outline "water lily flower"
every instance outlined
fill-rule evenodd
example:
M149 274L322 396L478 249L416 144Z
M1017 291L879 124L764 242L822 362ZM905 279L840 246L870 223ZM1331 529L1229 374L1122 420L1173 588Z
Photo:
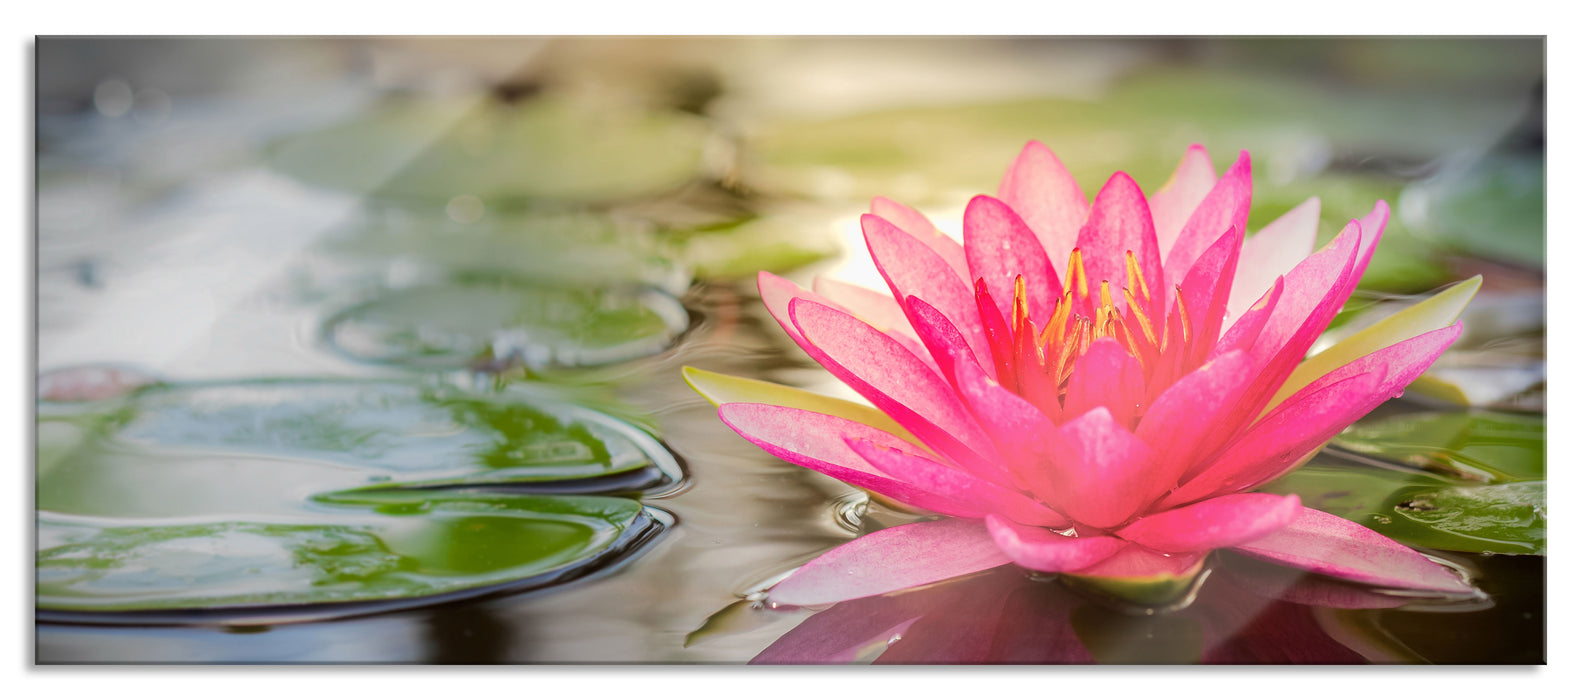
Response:
M1459 336L1457 316L1481 280L1470 279L1308 357L1308 351L1359 283L1389 217L1383 201L1314 253L1319 203L1310 199L1248 238L1251 179L1246 151L1219 177L1203 147L1191 146L1170 181L1148 198L1130 176L1116 172L1090 200L1048 147L1031 141L1007 170L996 196L976 196L965 208L963 243L940 233L922 213L879 197L861 221L867 247L891 294L820 278L811 291L764 272L758 286L768 310L800 348L873 405L869 406L777 385L686 368L687 381L713 402L726 425L769 453L913 508L945 517L875 531L815 558L767 592L771 604L820 605L916 587L1012 563L1035 572L1058 573L1143 602L1176 596L1202 570L1206 557L1217 548L1375 587L1449 595L1476 593L1457 573L1363 526L1301 505L1298 497L1251 492L1303 462L1335 434L1405 388Z

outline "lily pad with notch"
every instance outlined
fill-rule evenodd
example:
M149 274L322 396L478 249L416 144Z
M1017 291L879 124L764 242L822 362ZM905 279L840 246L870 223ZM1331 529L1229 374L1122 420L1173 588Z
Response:
M38 476L38 508L87 516L130 517L220 516L229 513L295 513L312 494L363 487L485 486L552 493L631 493L665 488L683 479L680 463L658 440L639 428L592 409L530 395L524 388L483 395L450 387L391 381L293 379L175 385L146 390L105 420L77 419L82 431Z

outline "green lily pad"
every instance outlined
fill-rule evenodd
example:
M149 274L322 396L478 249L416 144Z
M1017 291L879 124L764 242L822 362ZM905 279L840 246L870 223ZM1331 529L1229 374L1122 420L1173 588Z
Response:
M1497 156L1463 168L1454 169L1414 185L1403 194L1403 201L1411 203L1423 213L1422 228L1427 235L1473 254L1543 268L1546 260L1545 233L1545 163L1542 157Z
M1426 474L1352 465L1311 464L1264 486L1261 491L1279 494L1299 494L1305 506L1350 519L1402 543L1421 548L1506 554L1546 554L1547 533L1545 485L1537 481L1487 485L1455 481Z
M44 512L38 518L37 603L40 620L146 623L193 623L262 624L363 614L540 587L571 578L605 564L655 534L655 518L635 501L620 498L463 493L391 492L322 498L318 511L288 518L226 517L158 521L87 518Z
M484 202L543 200L582 202L609 202L676 189L701 173L707 129L702 119L681 112L637 111L549 96L509 104L492 100L393 103L365 118L284 139L271 149L272 166L307 183L358 194L446 203L465 196Z
M65 428L40 431L49 438L37 482L38 508L87 517L222 517L228 514L295 514L313 494L331 490L422 486L489 485L549 492L628 492L679 481L680 466L661 444L643 431L591 409L532 398L514 390L491 396L397 382L291 380L187 385L144 391L128 406L84 435L68 435ZM57 432L63 448L54 447Z
M1478 413L1418 413L1366 419L1350 426L1329 443L1334 447L1475 481L1496 482L1540 480L1546 477L1546 419L1542 416L1505 413L1482 412Z
M500 279L494 280L473 278L446 284L402 289L345 310L327 319L322 332L328 344L351 358L368 362L429 369L455 369L488 364L517 363L532 369L583 367L623 362L664 351L688 328L689 316L677 298L652 288L554 287Z
M674 256L690 265L700 279L750 278L760 271L785 272L838 254L841 250L832 232L832 224L840 221L839 216L828 211L815 209L777 212L724 225L672 233L668 238ZM859 212L850 212L850 220L855 223Z
M689 271L667 255L652 227L638 220L593 213L492 213L477 221L461 222L444 216L400 211L371 211L325 238L321 247L335 259L363 262L371 275L387 275L391 260L411 265L442 279L462 274L511 276L545 285L609 287L616 286L650 286L680 295L691 282ZM320 282L326 288L344 288L346 281L331 279Z

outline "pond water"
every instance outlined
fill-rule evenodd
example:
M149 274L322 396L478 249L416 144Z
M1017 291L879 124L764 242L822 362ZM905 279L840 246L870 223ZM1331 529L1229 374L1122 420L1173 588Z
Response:
M763 39L749 40L43 40L39 41L36 661L46 663L742 663L752 659L950 663L1543 663L1546 599L1543 42L1536 40L1207 41ZM1308 465L1266 488L1371 527L1456 568L1483 592L1473 600L1409 599L1220 555L1184 602L1145 610L1011 569L822 611L763 607L757 594L797 566L859 534L919 519L838 482L776 459L736 436L681 378L685 366L853 396L800 352L761 307L752 276L768 268L806 285L816 273L878 288L856 225L872 195L910 202L959 235L961 207L1032 137L1051 145L1090 193L1117 168L1156 188L1189 143L1203 142L1223 168L1241 147L1254 152L1253 231L1314 194L1323 199L1321 243L1382 197L1399 212L1334 335L1460 278L1485 275L1459 343L1419 382L1336 439Z

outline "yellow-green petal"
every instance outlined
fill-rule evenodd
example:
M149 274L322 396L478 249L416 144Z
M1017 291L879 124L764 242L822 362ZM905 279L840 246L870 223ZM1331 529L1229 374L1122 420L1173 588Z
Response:
M1368 354L1420 335L1452 324L1481 285L1481 276L1474 276L1408 308L1391 315L1344 339L1301 363L1293 372L1265 409L1272 408L1304 387L1328 373Z
M867 425L894 435L926 449L923 443L882 412L872 407L833 397L825 396L799 389L763 381L722 374L687 366L681 372L690 386L716 406L728 403L748 403L769 404L800 409L838 417Z

